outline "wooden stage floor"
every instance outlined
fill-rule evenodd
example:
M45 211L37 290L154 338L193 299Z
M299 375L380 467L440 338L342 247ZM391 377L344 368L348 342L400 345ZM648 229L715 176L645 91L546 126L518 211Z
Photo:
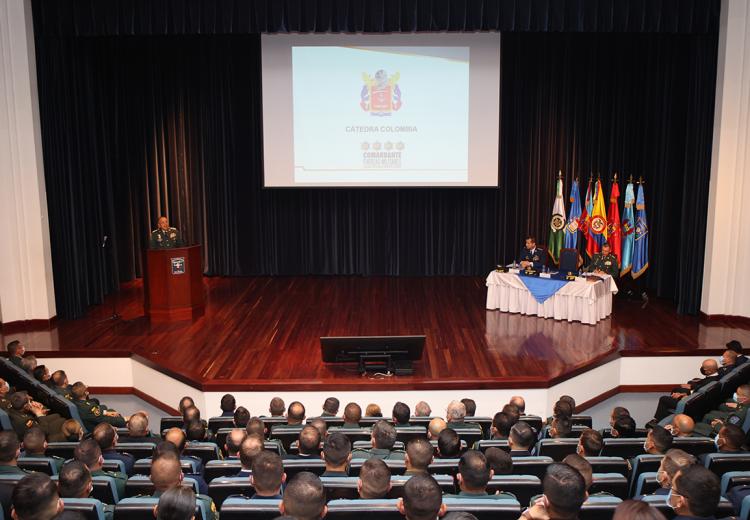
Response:
M482 277L291 277L203 278L207 293L206 315L194 321L152 324L143 315L141 280L123 285L117 306L122 322L99 322L112 313L112 298L90 310L84 319L59 321L52 330L20 332L3 336L3 344L15 338L25 341L28 351L49 357L114 357L134 355L140 360L204 391L242 390L417 389L545 388L619 356L718 354L729 339L737 339L750 347L750 328L727 321L709 321L700 317L678 315L672 302L653 299L645 310L640 303L616 299L612 316L593 326L485 310L486 288ZM424 359L416 364L414 376L375 379L361 376L349 368L328 366L321 362L319 342L320 336L402 335L423 334L427 336Z

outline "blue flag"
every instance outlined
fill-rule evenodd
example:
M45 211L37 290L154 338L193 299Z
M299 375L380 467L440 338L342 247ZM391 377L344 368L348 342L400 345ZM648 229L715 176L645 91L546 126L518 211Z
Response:
M577 246L578 233L580 225L581 211L581 205L578 181L573 179L571 190L570 201L571 205L567 224L565 228L565 237L564 248L576 248Z
M632 182L627 184L624 201L624 210L621 223L622 241L622 252L621 271L620 275L623 276L631 271L633 254L635 234L635 221L634 214L635 194Z
M648 259L648 228L646 215L643 185L641 184L638 189L636 204L636 216L634 240L634 246L631 275L635 279L644 273L649 266Z

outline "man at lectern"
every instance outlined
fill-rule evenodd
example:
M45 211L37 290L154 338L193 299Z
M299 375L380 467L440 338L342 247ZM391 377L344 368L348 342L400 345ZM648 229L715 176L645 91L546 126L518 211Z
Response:
M536 246L535 237L529 235L525 240L525 245L520 254L520 264L522 268L527 269L532 268L537 270L542 268L546 263L547 258L546 251Z
M155 249L165 249L179 247L183 246L183 242L179 232L176 228L170 226L167 217L161 216L158 220L158 226L156 230L152 231L150 238L150 248Z

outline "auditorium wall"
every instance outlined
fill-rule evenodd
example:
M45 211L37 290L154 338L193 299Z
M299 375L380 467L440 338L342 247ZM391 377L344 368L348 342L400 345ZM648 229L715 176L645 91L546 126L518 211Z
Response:
M750 161L750 7L746 1L723 0L722 4L713 142L701 311L710 316L722 315L750 317L750 271L746 263L750 256Z
M50 320L56 313L41 138L32 22L30 0L0 0L0 252L0 323L4 324L34 320Z

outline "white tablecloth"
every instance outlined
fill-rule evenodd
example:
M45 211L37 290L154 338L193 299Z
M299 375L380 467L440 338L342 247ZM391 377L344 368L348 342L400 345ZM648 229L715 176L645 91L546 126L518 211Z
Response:
M542 303L538 303L517 274L493 271L487 276L486 283L488 289L486 309L537 316L559 320L576 321L592 325L610 315L612 310L612 296L617 293L618 289L613 278L607 275L602 276L603 280L594 282L582 280L571 281Z

